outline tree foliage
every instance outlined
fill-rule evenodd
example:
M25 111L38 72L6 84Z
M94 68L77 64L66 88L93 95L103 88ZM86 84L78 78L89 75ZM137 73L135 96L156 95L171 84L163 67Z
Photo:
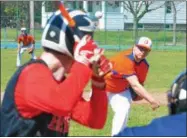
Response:
M1 4L1 27L8 27L21 28L19 27L23 26L30 28L29 27L30 18L29 1L2 1ZM41 23L41 9L42 1L35 1L34 4L34 11L35 11L34 15L35 19L35 23Z

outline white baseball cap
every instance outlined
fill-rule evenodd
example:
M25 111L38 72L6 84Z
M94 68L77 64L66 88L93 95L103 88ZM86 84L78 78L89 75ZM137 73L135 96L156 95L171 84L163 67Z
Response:
M136 42L136 44L135 45L139 47L143 47L147 49L151 50L152 46L152 42L150 38L146 37L140 37Z
M23 27L22 26L21 31L26 31L26 29L27 28Z

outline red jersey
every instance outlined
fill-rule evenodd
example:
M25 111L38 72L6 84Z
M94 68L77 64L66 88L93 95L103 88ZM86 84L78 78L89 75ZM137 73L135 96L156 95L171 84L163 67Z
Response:
M149 66L145 58L142 61L138 62L135 61L133 54L132 49L128 49L128 50L123 51L112 57L110 60L113 65L113 67L112 71L105 76L106 86L107 91L111 92L118 93L123 91L129 87L129 84L126 78L133 75L136 75L140 83L143 84L146 78L148 72Z
M19 45L21 43L24 45L22 46L27 46L31 44L34 44L35 42L34 37L30 35L21 35L18 37L18 41Z
M105 90L101 90L93 87L93 96L91 97L91 101L85 101L82 97L82 91L88 82L91 76L92 72L89 68L82 64L77 62L75 62L72 67L70 75L66 79L61 82L57 82L53 77L52 72L45 65L41 64L31 64L24 68L19 77L15 90L15 102L18 110L21 115L26 118L32 118L44 112L53 114L55 116L70 116L74 120L80 123L93 128L101 128L105 125L107 110L107 98Z

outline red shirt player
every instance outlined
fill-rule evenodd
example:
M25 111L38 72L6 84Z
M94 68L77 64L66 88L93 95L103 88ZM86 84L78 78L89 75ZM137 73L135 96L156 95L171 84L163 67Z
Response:
M72 119L81 124L88 127L98 129L103 128L106 120L108 104L104 80L102 76L98 76L100 70L104 74L110 70L109 62L103 55L103 49L97 47L95 43L91 40L89 34L79 38L81 40L75 44L75 40L66 20L61 15L60 11L57 11L49 20L49 21L44 29L42 37L42 46L44 50L39 59L30 62L19 68L8 83L1 108L1 127L1 136L37 136L38 133L41 136L67 136L69 131L69 120ZM87 23L76 21L76 26L86 26L90 29L94 29L93 24L87 15L81 12L76 12L76 16L84 18ZM88 101L82 98L83 90L91 78L92 80L92 88L93 94L90 100ZM68 73L67 77L64 76Z

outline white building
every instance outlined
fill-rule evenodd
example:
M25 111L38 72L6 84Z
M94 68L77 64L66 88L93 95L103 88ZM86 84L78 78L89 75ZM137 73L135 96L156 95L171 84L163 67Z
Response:
M129 12L123 9L123 2L117 1L69 1L65 3L66 7L73 9L82 9L89 13L92 17L96 11L101 11L103 12L103 16L99 21L99 29L116 30L122 30L125 28L132 28L133 22L133 15ZM167 28L169 28L172 26L173 22L173 12L172 7L170 3L168 3L166 7L164 4L164 1L156 1L152 4L150 8L153 8L158 6L163 5L161 8L145 14L145 15L139 22L138 28L157 28L161 27L161 29L165 23ZM177 19L176 23L178 28L186 28L186 2L175 2L176 7L177 11ZM48 17L50 17L51 13L49 13L45 12L45 7L42 7L42 26L43 28L45 24Z

